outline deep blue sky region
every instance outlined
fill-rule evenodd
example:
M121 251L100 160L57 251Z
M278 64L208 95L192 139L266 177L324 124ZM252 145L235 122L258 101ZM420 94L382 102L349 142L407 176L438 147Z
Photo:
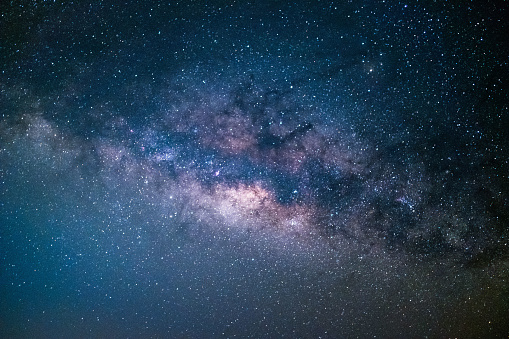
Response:
M502 1L111 1L51 1L23 0L1 2L0 18L0 338L444 338L501 338L509 335L509 219L508 4Z

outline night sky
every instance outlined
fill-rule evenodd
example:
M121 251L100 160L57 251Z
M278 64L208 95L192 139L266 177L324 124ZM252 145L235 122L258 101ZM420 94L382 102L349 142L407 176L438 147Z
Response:
M0 338L326 338L497 338L509 335L509 89L508 4L500 1L232 1L1 1L0 14Z

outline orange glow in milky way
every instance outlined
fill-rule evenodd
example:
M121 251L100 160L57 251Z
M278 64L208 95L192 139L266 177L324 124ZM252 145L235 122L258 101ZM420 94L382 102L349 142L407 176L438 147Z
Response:
M273 192L263 187L262 183L255 183L253 184L239 184L234 186L230 186L223 184L219 184L215 186L211 193L207 193L206 190L200 189L195 190L195 196L204 210L208 211L212 211L223 220L223 224L229 229L271 232L282 235L284 234L299 237L316 233L313 227L313 208L308 206L302 206L298 204L282 204L278 202Z

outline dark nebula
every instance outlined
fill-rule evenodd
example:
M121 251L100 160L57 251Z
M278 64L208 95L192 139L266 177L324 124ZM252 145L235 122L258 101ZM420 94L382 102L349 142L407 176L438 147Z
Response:
M267 337L314 338L507 337L509 308L509 148L507 6L493 2L377 1L361 2L181 1L85 2L20 0L1 5L0 30L0 257L1 261L0 338L142 337L191 338Z

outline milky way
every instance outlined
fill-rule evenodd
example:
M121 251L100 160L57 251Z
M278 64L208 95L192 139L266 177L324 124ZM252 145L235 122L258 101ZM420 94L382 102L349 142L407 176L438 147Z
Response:
M312 337L501 336L506 333L508 232L507 97L503 92L507 75L507 48L498 43L503 9L491 5L478 12L465 5L416 3L319 5L221 4L164 5L150 2L124 7L116 5L41 3L11 4L2 19L10 28L2 36L7 45L2 60L0 144L2 280L1 335L11 337L97 336L144 337ZM70 24L79 16L84 25Z

